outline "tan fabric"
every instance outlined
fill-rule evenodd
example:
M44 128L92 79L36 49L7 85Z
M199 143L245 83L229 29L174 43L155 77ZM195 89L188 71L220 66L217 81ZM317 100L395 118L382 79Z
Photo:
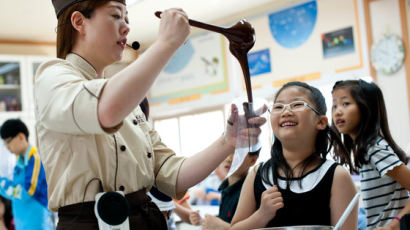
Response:
M54 7L57 18L59 18L59 17L64 11L66 9L70 6L76 3L82 2L87 0L52 0L53 7ZM124 0L113 0L124 4L126 4L126 1Z
M103 130L98 121L97 112L98 99L107 79L96 79L96 72L88 62L76 54L69 54L65 60L57 59L42 64L36 74L34 94L36 103L37 129L40 151L46 174L48 186L49 208L54 211L63 206L82 202L95 200L95 194L99 192L98 180L90 181L94 178L99 178L102 182L104 191L115 191L122 185L126 194L145 188L149 189L154 184L160 190L170 196L180 198L186 193L176 194L175 188L178 172L184 158L175 156L175 153L162 143L158 134L151 128L139 106L119 125L111 130ZM118 155L118 170L116 180L116 187L114 189L116 169L116 155ZM82 196L87 188L85 198Z

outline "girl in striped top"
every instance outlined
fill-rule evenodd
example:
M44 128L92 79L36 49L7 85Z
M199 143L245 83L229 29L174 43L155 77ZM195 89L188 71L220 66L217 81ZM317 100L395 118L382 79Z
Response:
M386 109L382 93L379 87L374 83L368 83L362 80L349 80L345 81L338 81L334 86L332 92L333 99L332 116L332 128L338 132L343 136L344 143L347 150L353 154L353 162L350 162L350 158L344 155L341 159L341 163L349 164L353 163L352 171L360 172L362 200L366 211L368 229L399 229L399 221L402 216L410 212L409 189L410 191L410 170L406 165L407 162L405 154L394 141L391 136L388 125ZM342 156L342 152L336 145L334 149L336 156Z

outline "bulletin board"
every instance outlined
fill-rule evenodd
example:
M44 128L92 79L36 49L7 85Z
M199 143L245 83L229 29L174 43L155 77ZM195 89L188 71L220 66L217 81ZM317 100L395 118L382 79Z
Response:
M256 42L248 57L259 52L266 53L260 59L254 58L250 62L250 66L256 63L264 63L265 71L260 71L251 77L253 88L269 87L277 87L291 80L307 81L320 79L325 73L338 73L358 69L363 67L362 53L358 15L357 0L329 0L325 1L308 1L260 16L254 17L249 20L256 30ZM266 68L268 60L271 66Z
M359 12L357 0L328 0L324 1L308 0L289 4L245 19L255 28L256 43L248 54L249 68L254 96L265 98L271 97L275 89L289 81L314 81L319 84L331 81L335 78L346 76L352 73L365 71L361 44L362 44L359 24ZM166 110L170 113L182 110L186 107L192 108L203 108L228 103L237 97L245 95L246 91L241 68L235 57L230 53L227 40L220 34L205 31L201 34L193 36L180 48L162 72L150 91L150 104L156 113ZM223 26L229 27L237 23L235 21Z
M229 91L225 46L224 38L220 35L216 33L204 33L192 37L182 46L178 50L159 76L150 91L150 103L154 105L161 103L173 104L200 98L205 94L215 94L219 92Z

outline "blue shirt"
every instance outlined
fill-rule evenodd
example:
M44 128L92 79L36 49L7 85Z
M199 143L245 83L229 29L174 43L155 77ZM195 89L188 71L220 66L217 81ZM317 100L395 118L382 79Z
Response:
M20 156L18 158L14 169L13 180L10 180L4 177L0 178L0 195L12 201L12 211L16 230L52 230L51 214L47 207L47 186L44 169L41 162L40 157L35 147L29 146L24 155L24 157Z

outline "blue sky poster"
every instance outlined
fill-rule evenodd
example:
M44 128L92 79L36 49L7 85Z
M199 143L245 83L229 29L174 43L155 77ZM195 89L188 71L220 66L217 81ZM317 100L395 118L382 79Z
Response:
M271 72L271 67L270 54L269 49L265 49L259 51L253 52L248 54L248 62L250 74L251 77L257 75Z
M311 35L316 23L317 19L317 1L312 1L276 12L269 15L269 24L271 33L274 38L282 47L290 49L296 48L304 44L308 39Z

